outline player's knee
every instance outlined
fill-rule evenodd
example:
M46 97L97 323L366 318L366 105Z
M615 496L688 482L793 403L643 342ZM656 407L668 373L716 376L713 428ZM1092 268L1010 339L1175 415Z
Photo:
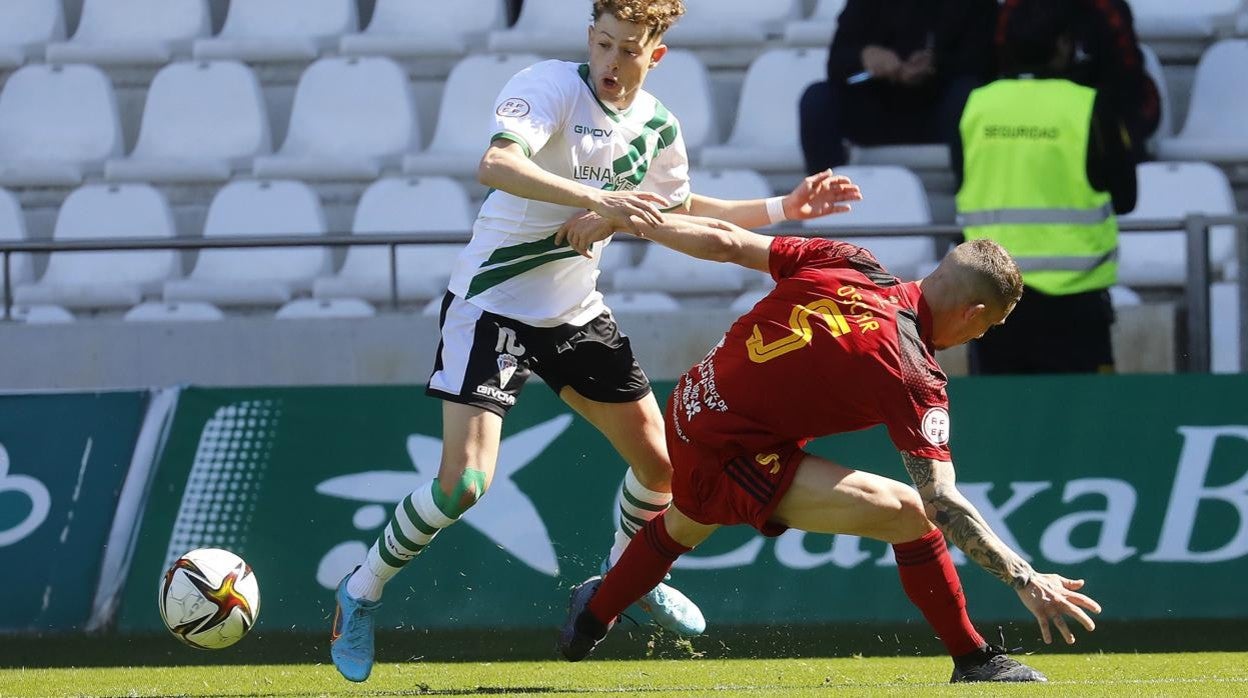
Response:
M458 518L475 505L484 494L488 486L485 473L480 470L468 468L461 472L458 478L438 479L438 487L436 491L441 495L436 503L445 515L451 518Z
M926 513L922 499L916 491L908 487L897 488L896 497L896 536L903 542L921 537L932 529L932 525Z

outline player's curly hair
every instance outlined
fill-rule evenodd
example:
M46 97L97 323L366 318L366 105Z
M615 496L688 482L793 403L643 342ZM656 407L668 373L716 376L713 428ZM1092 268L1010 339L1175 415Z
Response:
M610 14L618 20L644 26L649 29L647 38L662 36L685 12L684 0L594 0L592 20L596 21L605 14Z

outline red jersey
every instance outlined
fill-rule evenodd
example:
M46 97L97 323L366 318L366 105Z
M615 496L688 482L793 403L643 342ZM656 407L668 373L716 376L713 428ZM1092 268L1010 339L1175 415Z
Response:
M734 323L718 346L679 379L672 400L672 431L684 441L712 448L760 453L778 445L885 424L897 449L928 458L951 461L946 378L933 356L930 312L916 283L903 283L887 272L867 250L839 241L778 236L770 246L770 270L777 287Z

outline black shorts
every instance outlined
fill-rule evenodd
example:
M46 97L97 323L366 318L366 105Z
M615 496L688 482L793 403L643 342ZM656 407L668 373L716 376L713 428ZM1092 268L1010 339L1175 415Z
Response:
M1004 325L992 328L980 339L972 343L970 354L972 372L980 374L1112 373L1114 369L1111 329L1114 319L1114 312L1108 292L1103 290L1062 296L1050 296L1025 287L1024 294Z
M584 326L562 325L546 328L533 326L485 311L448 292L443 301L440 317L440 342L426 394L448 401L475 406L502 416L512 407L531 373L538 374L557 395L566 385L590 400L609 403L623 403L637 401L651 392L649 381L635 359L629 339L621 333L609 309Z

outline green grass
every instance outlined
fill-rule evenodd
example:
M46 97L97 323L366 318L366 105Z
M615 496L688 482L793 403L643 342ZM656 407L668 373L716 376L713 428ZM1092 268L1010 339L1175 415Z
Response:
M841 695L916 695L999 695L1148 696L1248 694L1248 655L1237 653L1188 653L1184 654L1059 654L1027 657L1026 661L1049 675L1054 682L1046 686L947 686L950 664L946 658L928 657L594 661L572 664L552 662L452 663L407 662L379 664L369 682L357 686L340 679L332 667L322 664L196 666L192 667L0 669L0 696L30 698L45 696L219 696L228 698L262 696L346 696L596 694L701 696L708 695L792 696L819 693Z

